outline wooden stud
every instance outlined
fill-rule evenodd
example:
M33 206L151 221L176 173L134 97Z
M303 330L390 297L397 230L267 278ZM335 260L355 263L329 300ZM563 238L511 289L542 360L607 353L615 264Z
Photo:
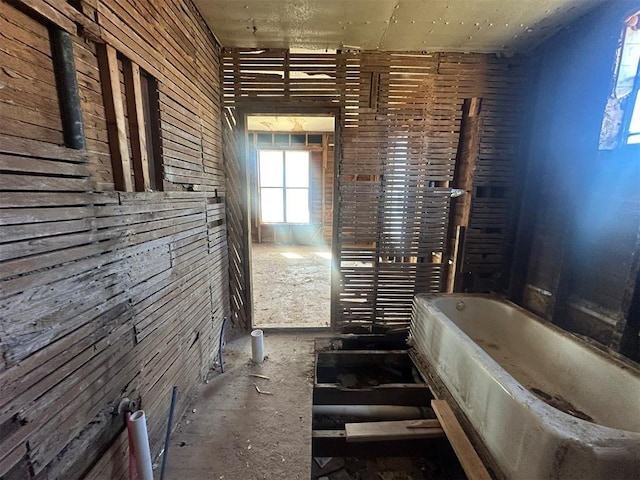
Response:
M474 170L480 150L480 116L482 98L474 97L463 102L463 113L460 130L460 134L453 181L453 188L465 190L465 194L452 200L453 208L451 214L449 229L449 256L451 261L446 280L446 292L461 291L463 280L465 253L464 247L465 241L465 233L469 224L471 209Z
M119 74L117 52L110 44L97 45L99 65L107 122L109 145L113 170L114 182L116 189L128 192L133 191L131 175L131 163L129 155L126 127Z
M148 162L147 143L141 84L140 67L126 58L123 60L126 104L129 123L129 136L131 143L132 160L134 173L135 191L148 191L150 187Z

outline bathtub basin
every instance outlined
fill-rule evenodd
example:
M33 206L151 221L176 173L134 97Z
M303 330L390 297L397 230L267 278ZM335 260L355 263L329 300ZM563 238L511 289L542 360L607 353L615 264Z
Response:
M431 364L473 426L505 476L510 479L640 480L640 371L631 364L614 358L508 301L485 295L442 294L438 295L418 295L414 300L410 338L416 352Z

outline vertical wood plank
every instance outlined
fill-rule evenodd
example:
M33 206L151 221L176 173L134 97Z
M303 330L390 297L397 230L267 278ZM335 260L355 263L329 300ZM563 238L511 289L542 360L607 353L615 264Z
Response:
M460 425L446 400L431 400L432 407L438 419L458 458L463 469L469 480L490 480L491 478L480 458Z
M108 44L97 45L99 65L107 125L109 143L114 179L114 184L116 189L129 192L133 190L131 175L131 163L129 155L126 131L126 126L119 75L119 71L116 50Z
M446 283L446 292L461 291L463 285L464 241L464 235L469 223L471 208L474 170L480 149L480 116L482 99L477 97L464 100L459 144L457 153L453 183L453 188L464 190L468 192L452 201L452 213L450 218L449 239L450 246L449 250L452 263L449 267Z
M135 188L136 191L148 191L150 187L147 148L147 143L143 105L140 70L139 66L128 59L123 59L127 114L129 121L129 136L131 140L131 148Z

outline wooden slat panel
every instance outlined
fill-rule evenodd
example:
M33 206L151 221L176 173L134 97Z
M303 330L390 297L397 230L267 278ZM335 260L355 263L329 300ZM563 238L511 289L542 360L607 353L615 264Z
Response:
M245 200L246 187L243 188L245 175L238 149L236 131L237 120L233 112L229 109L225 109L225 119L223 132L224 148L224 155L226 170L228 195L227 204L227 220L229 259L229 283L231 303L231 316L233 323L242 328L251 328L251 308L249 288L249 265L247 253L247 244L249 236L247 218L247 206Z
M74 37L74 49L88 150L80 152L62 148L61 127L54 122L58 109L46 28L25 15L19 15L5 2L0 3L0 36L11 49L2 49L0 103L0 335L0 476L10 478L128 478L128 456L121 456L123 419L110 415L121 396L140 399L147 415L153 456L161 450L172 386L180 387L176 415L183 413L190 396L216 361L222 321L229 311L225 182L222 154L220 115L219 47L192 3L187 0L150 2L115 0L97 3L43 0L58 11L77 14L87 33L121 41L113 45L159 80L160 97L174 100L172 106L161 112L161 136L167 135L165 192L113 193L114 181L108 139L108 113L104 99L96 45L85 38ZM127 101L128 111L122 108L116 142L125 155L136 142L135 132L142 134L139 106L135 66L111 50L109 85L127 90L112 97ZM197 163L190 155L197 145ZM133 177L126 166L121 175Z
M64 2L60 2L43 0L17 0L17 2L43 18L64 30L72 34L76 34L77 30L74 20L76 16L70 6L66 5Z
M0 82L3 87L0 91L0 134L45 141L54 144L63 144L61 117L57 99L56 86L47 27L33 19L7 2L1 2L0 7L0 37L3 47L0 53ZM47 11L52 10L44 1L27 2L34 8Z
M461 127L463 102L472 97L483 97L483 115L474 185L491 189L504 188L502 197L492 194L489 201L483 201L483 191L476 192L463 263L467 274L496 282L504 261L502 247L511 227L510 192L518 142L519 96L523 78L516 59L505 60L477 54L398 52L366 52L330 54L292 53L282 49L252 50L227 49L222 59L224 106L277 106L338 105L344 110L341 119L342 144L338 191L339 205L337 232L340 270L338 325L354 323L370 327L373 323L392 325L409 323L411 296L420 291L437 292L443 288L448 239L449 187L453 177ZM475 284L480 290L489 287L477 280Z

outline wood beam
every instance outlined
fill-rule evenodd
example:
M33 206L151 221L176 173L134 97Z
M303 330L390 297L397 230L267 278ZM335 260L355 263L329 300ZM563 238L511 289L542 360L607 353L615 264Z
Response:
M107 44L97 45L99 65L104 102L112 166L115 189L129 192L133 191L133 187L131 175L131 163L129 154L124 113L117 55L115 48Z
M491 480L491 477L467 436L455 416L446 400L433 400L431 403L433 409L463 468L463 469L469 480Z
M461 291L463 285L464 244L466 228L468 227L471 208L474 171L480 147L481 110L482 98L474 97L463 102L463 115L460 130L460 135L453 182L453 188L465 190L465 194L453 200L450 216L449 236L449 257L451 262L446 281L446 292Z
M140 192L150 190L147 143L143 105L140 69L138 65L126 58L123 61L124 71L125 93L127 113L129 121L129 136L131 143L131 149L134 174L135 190Z
M77 35L77 27L73 20L82 15L75 11L70 5L63 1L49 0L10 0L13 4L23 8L55 25L65 31L73 35Z

